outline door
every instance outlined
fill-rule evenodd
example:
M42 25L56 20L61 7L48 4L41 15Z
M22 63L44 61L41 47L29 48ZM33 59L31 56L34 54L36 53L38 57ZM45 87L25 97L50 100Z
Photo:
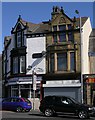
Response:
M54 102L55 110L56 112L65 113L75 113L75 106L76 106L70 98L64 97L56 97L55 104Z
M62 106L61 107L61 111L67 113L75 113L76 107L75 109L76 104L74 104L74 103L71 99L66 97L62 97L61 100Z
M6 100L5 98L2 102L2 109L5 110L10 110L10 106L11 98L7 98Z

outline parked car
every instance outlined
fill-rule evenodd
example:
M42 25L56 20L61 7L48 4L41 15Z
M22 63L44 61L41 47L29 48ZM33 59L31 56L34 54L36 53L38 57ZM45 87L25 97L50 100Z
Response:
M68 113L72 114L71 113L76 115L80 118L82 119L87 118L89 118L92 113L93 115L94 108L90 106L83 104L82 104L78 102L74 99L70 97L62 96L46 96L45 98L41 100L39 109L40 109L41 112L45 114L44 115L48 117L51 116L55 115L59 113L59 114L62 113L60 114L64 113Z
M32 103L26 98L15 97L12 97L8 98L4 98L2 101L2 110L8 110L20 112L25 111L30 111L32 107Z

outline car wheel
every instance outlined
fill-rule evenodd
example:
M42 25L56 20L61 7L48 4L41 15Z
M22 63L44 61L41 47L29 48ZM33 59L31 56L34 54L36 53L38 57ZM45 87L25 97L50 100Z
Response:
M25 112L30 112L30 110L25 110Z
M49 117L53 115L53 111L49 108L47 108L44 112L45 116Z
M23 110L23 108L19 106L20 107L17 107L16 111L18 112L22 112Z
M88 118L88 115L86 111L83 110L79 112L78 115L79 118L82 119Z

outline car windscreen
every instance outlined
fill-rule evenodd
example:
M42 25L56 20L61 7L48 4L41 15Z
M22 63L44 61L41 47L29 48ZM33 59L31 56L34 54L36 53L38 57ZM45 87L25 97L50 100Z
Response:
M22 98L25 102L30 103L30 101L26 98Z
M75 98L70 98L73 102L77 104L81 104L81 103L74 99Z

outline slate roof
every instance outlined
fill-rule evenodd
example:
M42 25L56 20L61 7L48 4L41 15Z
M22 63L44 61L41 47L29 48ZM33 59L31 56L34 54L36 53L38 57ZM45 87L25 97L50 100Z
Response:
M12 38L11 36L5 36L4 41L4 46L6 47L8 45Z
M25 26L27 24L28 29L27 30L27 34L31 34L42 33L48 33L46 32L50 31L50 27L49 22L51 21L44 23L46 22L38 23L40 24L36 24L29 22L25 21L21 19L21 21ZM81 25L83 26L86 21L88 18L89 17L83 17L81 18L82 22ZM76 18L76 23L75 21L76 26L80 26L80 18ZM73 20L73 19L72 18L72 20Z
M36 24L29 22L25 21L21 19L20 21L22 22L24 26L27 26L28 30L27 28L27 33L31 34L29 33L34 34L39 33L43 33L49 30L49 26L48 23L42 23L44 22L37 24Z
M82 20L81 25L82 27L86 21L88 18L89 17L81 17L81 22ZM76 18L76 23L75 21L76 26L80 26L80 18Z

